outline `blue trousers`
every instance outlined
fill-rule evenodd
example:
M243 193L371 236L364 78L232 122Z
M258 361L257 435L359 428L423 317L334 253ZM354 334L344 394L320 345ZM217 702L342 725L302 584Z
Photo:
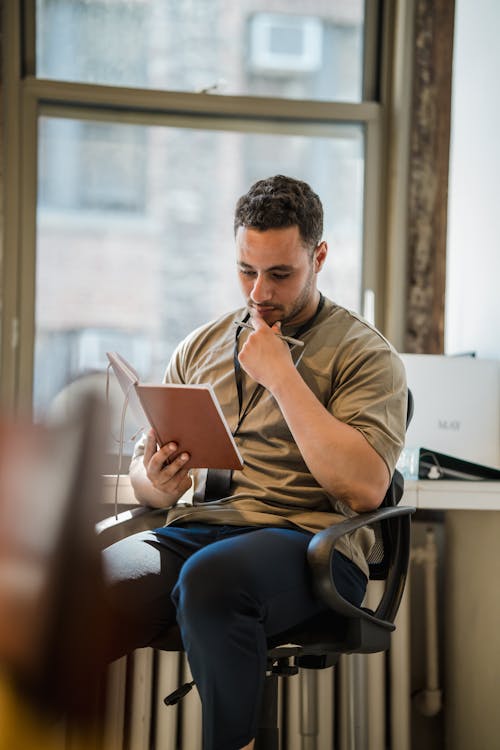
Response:
M238 750L255 737L266 667L267 639L294 626L323 611L325 607L312 593L305 552L312 534L299 530L271 527L239 527L191 523L181 526L171 526L137 534L116 543L104 551L104 564L111 606L124 626L118 630L113 658L150 643L177 620L190 665L202 701L204 750ZM333 564L333 577L340 593L354 603L360 604L366 588L366 576L349 560L336 551Z

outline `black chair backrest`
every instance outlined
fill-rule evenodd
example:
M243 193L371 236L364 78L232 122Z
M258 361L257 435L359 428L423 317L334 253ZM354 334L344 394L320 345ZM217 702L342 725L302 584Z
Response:
M395 547L398 543L400 532L400 518L375 525L373 527L375 534L375 543L368 559L369 575L371 580L383 580L387 578L390 566L395 553ZM383 501L381 507L396 507L401 500L404 490L404 480L402 474L396 469ZM407 429L412 419L414 408L414 400L411 392L408 388L406 427Z

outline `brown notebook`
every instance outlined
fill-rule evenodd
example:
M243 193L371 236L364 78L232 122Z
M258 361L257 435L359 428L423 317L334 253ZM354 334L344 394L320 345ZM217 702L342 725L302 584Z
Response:
M136 417L143 425L146 420L156 433L160 445L175 441L179 447L179 452L186 451L191 457L187 466L194 468L240 469L243 465L243 460L228 426L211 384L142 384L136 372L128 362L115 352L108 352L107 357Z

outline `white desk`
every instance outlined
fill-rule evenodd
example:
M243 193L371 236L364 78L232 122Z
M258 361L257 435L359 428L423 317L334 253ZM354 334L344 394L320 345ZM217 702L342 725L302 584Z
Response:
M115 500L115 492L117 503L125 505L140 505L136 499L127 473L119 476L118 481L116 475L104 475L102 479L102 501L106 504L114 504Z
M427 480L406 480L405 485L405 491L401 504L415 507L419 509L452 510L500 510L500 482L476 481ZM136 500L127 475L119 477L117 499L119 504L130 505L138 504ZM114 503L116 482L116 477L107 474L103 479L103 502L108 503Z
M487 511L496 510L500 511L500 482L486 481L426 480L406 480L405 485L405 491L401 504L413 506L419 509L452 510L477 510Z

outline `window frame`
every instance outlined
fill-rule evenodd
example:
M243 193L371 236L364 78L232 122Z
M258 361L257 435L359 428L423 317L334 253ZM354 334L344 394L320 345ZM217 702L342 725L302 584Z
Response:
M83 118L149 125L167 125L273 133L293 132L305 135L331 133L332 126L341 123L363 124L365 131L365 157L362 265L362 291L372 290L375 294L375 323L384 332L388 305L384 298L387 258L385 209L387 202L385 165L390 120L386 103L391 87L387 71L393 52L398 6L401 15L401 0L372 0L366 3L363 101L359 103L291 100L251 96L228 96L211 93L186 93L37 79L35 72L35 0L6 0L4 7L4 141L10 145L5 154L4 186L5 226L4 230L1 390L2 403L27 413L31 411L34 357L38 119L42 116Z

